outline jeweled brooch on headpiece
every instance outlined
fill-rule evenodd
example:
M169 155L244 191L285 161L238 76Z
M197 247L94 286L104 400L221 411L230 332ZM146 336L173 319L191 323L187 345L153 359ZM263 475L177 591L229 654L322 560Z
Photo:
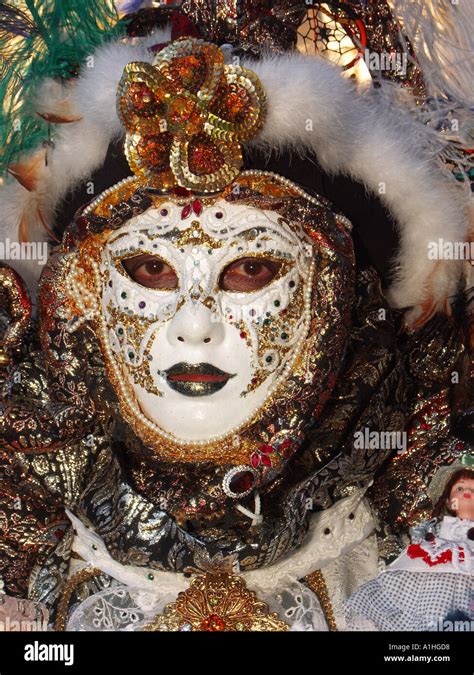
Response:
M223 51L216 46L191 37L173 42L158 53L152 65L145 62L132 62L126 66L118 88L117 108L119 117L126 130L125 152L132 171L153 186L164 191L177 186L204 193L216 192L232 182L239 173L243 163L241 143L256 135L263 125L266 108L266 98L258 77L251 71L236 65L225 65Z

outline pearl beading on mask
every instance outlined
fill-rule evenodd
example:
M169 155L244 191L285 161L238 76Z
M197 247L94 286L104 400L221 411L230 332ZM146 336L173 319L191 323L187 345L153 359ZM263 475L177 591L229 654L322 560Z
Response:
M135 176L130 176L120 181L112 186L108 188L103 192L87 206L84 210L81 215L86 216L90 214L97 206L109 196L122 187L129 183L137 180Z
M71 335L78 330L85 322L93 320L98 315L97 298L82 284L78 278L77 260L73 260L68 274L66 280L66 286L70 295L81 312L81 316L73 317L66 326L66 332Z
M222 489L227 496L236 499L242 499L251 494L254 489L255 484L259 477L257 471L250 465L239 465L234 467L226 473L222 483ZM235 476L242 473L252 474L254 478L254 483L245 491L238 493L232 491L231 486L232 481Z

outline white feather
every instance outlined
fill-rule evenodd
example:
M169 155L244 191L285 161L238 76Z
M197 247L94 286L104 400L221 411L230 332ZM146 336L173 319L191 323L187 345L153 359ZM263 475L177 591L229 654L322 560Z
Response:
M411 0L389 0L395 13L403 28L403 34L408 37L412 45L423 76L424 86L429 96L447 95L450 99L468 107L474 106L474 48L473 44L474 26L474 15L472 2L449 0L424 0L418 3Z

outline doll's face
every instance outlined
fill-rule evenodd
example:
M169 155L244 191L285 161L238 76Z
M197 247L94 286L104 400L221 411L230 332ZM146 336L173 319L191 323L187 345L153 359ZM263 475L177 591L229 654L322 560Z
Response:
M249 418L287 375L307 333L314 267L311 243L303 231L274 212L228 202L222 199L207 207L199 205L190 216L176 203L169 201L134 218L111 235L102 254L101 269L103 283L101 303L108 329L108 346L123 375L130 383L144 415L166 432L186 441L199 441L231 433Z
M474 520L474 479L468 478L462 478L454 484L451 490L449 498L449 505L452 511L456 513L457 517L470 520Z

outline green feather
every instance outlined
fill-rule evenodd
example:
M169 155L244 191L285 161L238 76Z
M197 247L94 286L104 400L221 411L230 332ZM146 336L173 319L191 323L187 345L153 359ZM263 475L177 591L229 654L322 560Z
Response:
M9 165L23 155L38 147L47 139L50 132L54 138L54 125L49 129L49 125L36 114L33 103L38 87L45 78L56 78L69 79L75 76L85 61L100 45L124 35L125 23L119 20L118 13L110 0L24 0L16 4L0 3L0 175L4 174Z

